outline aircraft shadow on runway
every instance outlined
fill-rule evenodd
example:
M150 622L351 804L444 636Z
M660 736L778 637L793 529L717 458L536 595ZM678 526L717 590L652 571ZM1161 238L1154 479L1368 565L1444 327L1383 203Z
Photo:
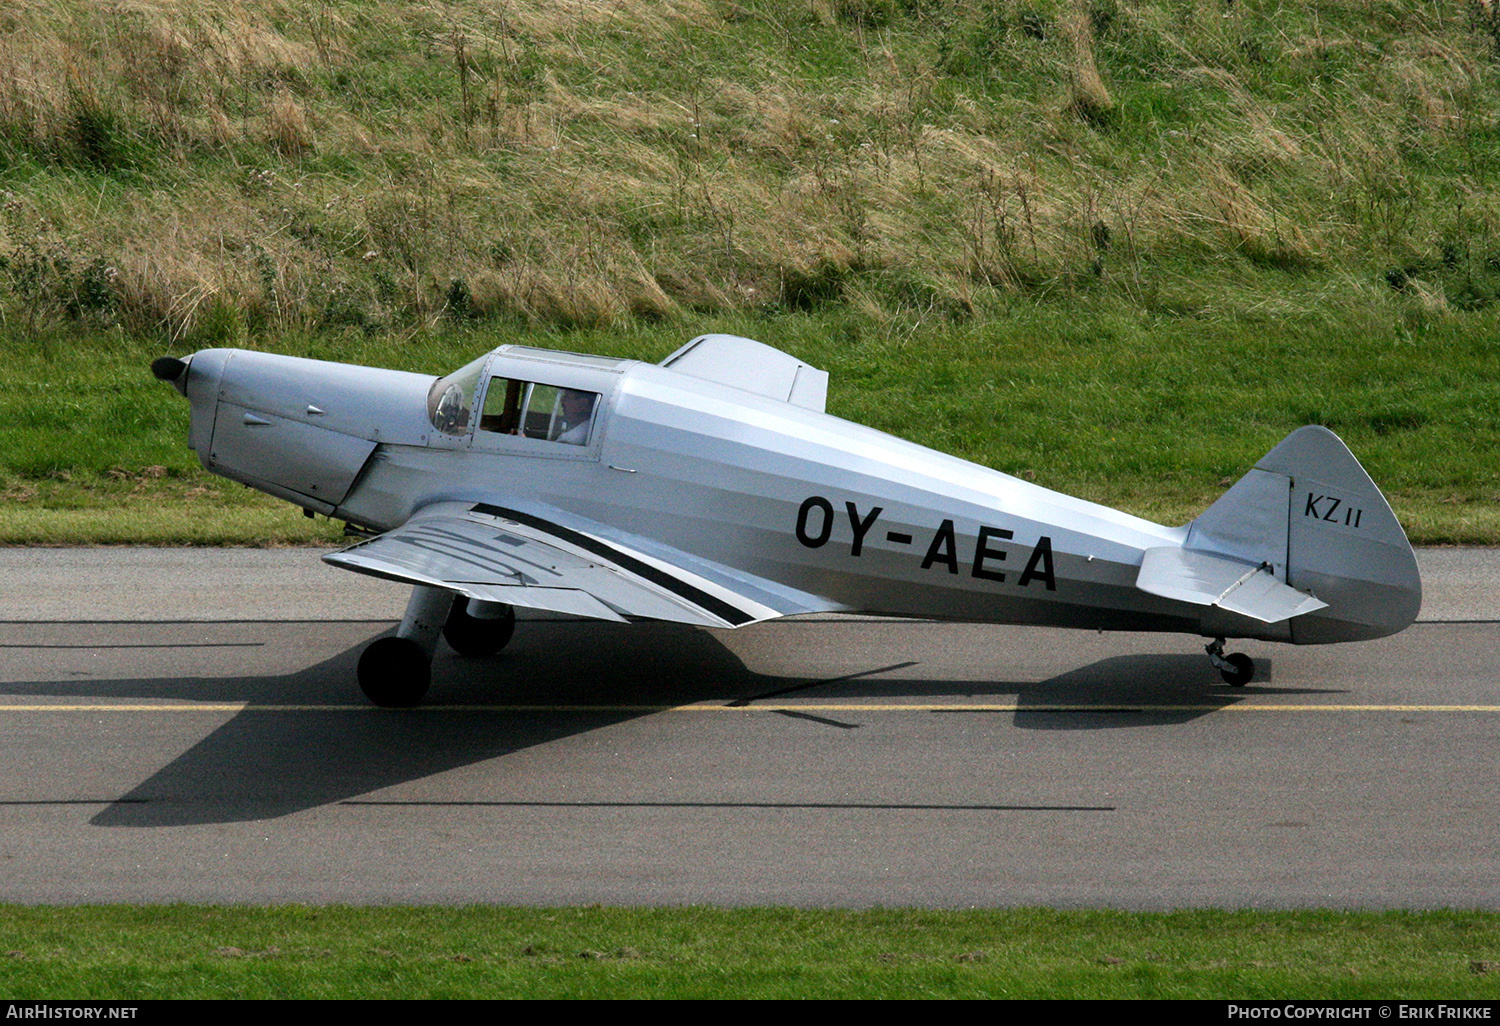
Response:
M5 694L248 703L242 710L92 818L96 826L177 826L269 819L345 800L646 715L654 708L718 700L744 705L803 697L842 702L929 699L964 702L1015 701L1014 726L1034 730L1083 730L1183 723L1267 689L1210 687L1202 656L1136 655L1109 657L1038 683L903 678L899 671L915 664L871 665L865 670L821 680L772 676L753 671L712 633L680 625L534 622L523 625L507 652L489 659L462 659L442 649L434 666L436 682L424 708L412 711L332 708L362 703L353 683L355 663L364 641L290 675L0 683ZM848 717L789 714L838 726ZM1269 660L1259 660L1259 677L1271 680ZM497 710L501 704L552 709ZM293 702L294 712L275 708Z

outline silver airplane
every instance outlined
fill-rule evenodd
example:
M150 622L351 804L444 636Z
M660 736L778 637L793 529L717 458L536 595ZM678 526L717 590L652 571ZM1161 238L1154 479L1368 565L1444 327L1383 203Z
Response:
M348 524L363 540L322 558L334 566L412 585L411 598L396 634L371 642L358 661L359 686L377 705L413 706L426 694L439 633L460 655L491 655L510 641L517 606L614 621L650 619L729 629L794 614L835 612L1111 630L1181 632L1212 639L1206 651L1228 685L1246 685L1256 670L1249 656L1223 652L1228 637L1315 645L1378 638L1404 629L1420 610L1421 582L1411 546L1385 498L1343 443L1324 427L1294 430L1201 515L1183 527L1162 526L825 414L827 374L779 350L745 338L715 333L694 339L658 365L506 345L442 378L224 348L151 364L191 402L189 441L206 469Z

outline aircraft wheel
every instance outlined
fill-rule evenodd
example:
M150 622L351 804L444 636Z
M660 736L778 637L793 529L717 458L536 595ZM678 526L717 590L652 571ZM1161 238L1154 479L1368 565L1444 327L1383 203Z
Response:
M1225 682L1232 687L1242 687L1249 683L1254 678L1255 668L1253 661L1250 657L1242 653L1235 653L1225 657L1225 662L1229 664L1228 668L1221 668L1220 673Z
M357 668L358 681L362 691L375 704L384 707L403 708L416 706L428 691L431 678L430 661L421 646L412 640L396 637L385 637L372 642L360 656Z
M458 654L469 657L477 657L493 655L505 647L512 638L515 627L515 614L513 608L507 607L504 616L489 619L472 616L468 611L468 599L459 595L454 600L443 634L446 641Z

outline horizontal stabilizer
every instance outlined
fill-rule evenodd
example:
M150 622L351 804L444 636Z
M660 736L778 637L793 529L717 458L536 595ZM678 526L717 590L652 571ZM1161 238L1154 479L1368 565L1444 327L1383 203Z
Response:
M1276 580L1269 566L1250 564L1208 553L1167 546L1146 550L1136 582L1138 588L1151 594L1199 605L1214 606L1268 623L1275 623L1326 607L1327 603Z

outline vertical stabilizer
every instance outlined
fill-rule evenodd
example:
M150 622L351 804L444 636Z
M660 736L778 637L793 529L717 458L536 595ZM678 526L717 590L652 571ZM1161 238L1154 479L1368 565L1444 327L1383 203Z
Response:
M1414 621L1421 604L1421 581L1410 543L1384 496L1342 441L1325 427L1309 426L1294 431L1257 463L1255 468L1190 525L1184 548L1272 565L1277 579L1326 603L1327 607L1291 619L1291 640L1302 644L1370 639L1396 633Z

